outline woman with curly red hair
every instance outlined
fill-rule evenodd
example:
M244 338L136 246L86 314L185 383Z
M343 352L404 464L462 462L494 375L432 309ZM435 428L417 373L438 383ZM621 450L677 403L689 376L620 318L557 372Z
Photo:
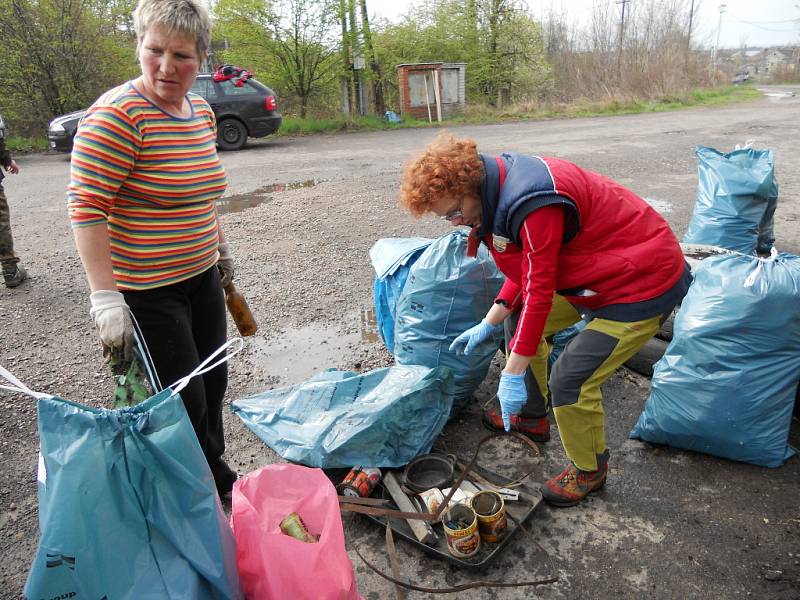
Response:
M565 451L571 462L566 469L543 484L544 499L557 506L573 506L605 484L609 465L600 385L658 331L661 322L683 298L692 278L671 227L646 201L616 182L564 160L510 153L495 156L478 153L474 139L458 139L444 131L404 167L401 204L415 216L431 213L445 218L455 226L471 226L469 250L484 242L506 280L493 305L481 322L456 338L450 350L467 355L503 324L506 335L506 361L498 388L499 407L491 407L483 413L484 423L492 429L515 430L541 443L549 440L548 404L547 337L583 319L589 325L571 341L554 365L548 381L551 403Z

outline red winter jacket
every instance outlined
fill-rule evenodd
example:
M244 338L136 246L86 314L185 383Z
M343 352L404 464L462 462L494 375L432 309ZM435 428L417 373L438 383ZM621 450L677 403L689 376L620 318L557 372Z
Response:
M482 156L487 175L481 187L483 221L479 234L487 244L499 268L508 278L498 297L507 300L512 308L525 303L511 350L526 356L534 354L552 303L552 295L555 290L574 305L592 310L619 304L637 303L657 298L678 283L684 273L685 263L678 241L665 220L643 199L614 181L564 160L505 154L499 157Z

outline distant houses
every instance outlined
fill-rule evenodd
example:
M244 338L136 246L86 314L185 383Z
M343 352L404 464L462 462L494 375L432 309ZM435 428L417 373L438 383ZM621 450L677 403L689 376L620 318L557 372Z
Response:
M753 80L762 82L795 80L800 79L800 46L783 46L779 47L759 48L742 48L734 50L719 50L720 66L733 74L734 82L738 83L747 80Z

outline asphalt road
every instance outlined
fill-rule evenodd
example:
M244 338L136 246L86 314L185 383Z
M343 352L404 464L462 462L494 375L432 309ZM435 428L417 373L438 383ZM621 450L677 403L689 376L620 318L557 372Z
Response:
M613 457L607 488L576 509L539 508L529 526L536 542L520 534L485 574L470 574L424 555L400 540L397 544L404 577L424 587L446 587L480 579L515 581L558 576L558 582L541 587L469 590L459 598L800 598L800 459L794 457L779 469L767 469L627 440L648 394L649 380L622 369L604 388L608 443ZM226 231L235 248L239 283L263 326L231 367L229 399L270 387L302 381L316 370L333 366L365 370L388 363L389 358L359 320L370 308L372 272L366 251L377 238L395 236L435 236L448 230L441 221L410 219L395 206L401 164L436 133L431 129L256 140L241 152L222 154L231 185L222 204ZM775 227L778 250L800 254L800 88L772 87L761 100L732 106L626 116L452 127L453 134L475 137L482 152L518 151L565 158L620 181L654 203L681 238L691 217L697 178L694 150L698 144L728 150L749 140L774 150L781 193ZM87 313L86 285L71 240L63 202L69 163L62 155L18 156L21 173L6 180L18 250L32 274L31 281L14 291L0 287L0 362L34 389L101 406L109 388ZM35 406L21 397L0 392L0 462L0 598L18 598L38 539L35 472L37 447ZM387 572L382 529L360 518L348 524L347 540L362 595L373 600L394 595L391 586L365 566L353 551L354 546ZM470 406L445 431L438 447L467 456L481 435L480 404L493 395L499 371L495 365ZM565 459L556 434L538 459L524 460L507 444L492 445L485 462L506 475L528 467L538 481L564 467ZM229 461L243 472L279 460L237 420L225 411ZM795 424L791 440L800 446L800 432Z

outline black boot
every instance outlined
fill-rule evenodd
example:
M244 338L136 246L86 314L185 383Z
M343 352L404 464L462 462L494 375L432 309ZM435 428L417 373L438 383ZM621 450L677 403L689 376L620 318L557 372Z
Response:
M220 499L223 498L231 493L233 485L238 478L238 474L234 471L220 458L210 465Z

